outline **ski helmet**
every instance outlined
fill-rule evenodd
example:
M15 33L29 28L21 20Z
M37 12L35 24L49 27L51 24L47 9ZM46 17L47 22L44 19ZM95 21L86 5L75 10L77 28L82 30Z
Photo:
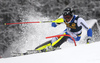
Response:
M72 12L73 12L71 8L69 7L65 9L64 8L63 15L64 16L71 16L72 17L73 16Z

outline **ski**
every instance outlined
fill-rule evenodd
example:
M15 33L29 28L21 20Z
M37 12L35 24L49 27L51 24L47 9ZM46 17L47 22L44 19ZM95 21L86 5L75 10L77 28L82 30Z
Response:
M27 52L23 53L12 52L12 54L11 54L13 57L26 55L38 53L42 52L41 51L33 50L27 50Z
M60 48L55 48L57 49L45 51L41 50L26 50L28 51L24 53L20 53L12 52L12 55L11 53L12 57L20 56L32 54L40 53L53 51L62 49Z

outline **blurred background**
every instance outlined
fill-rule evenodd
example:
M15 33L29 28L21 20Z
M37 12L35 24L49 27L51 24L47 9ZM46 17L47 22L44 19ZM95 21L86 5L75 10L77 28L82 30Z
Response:
M65 9L67 7L72 7L74 9L74 13L82 17L86 20L93 19L97 19L100 26L100 0L0 0L0 55L2 55L12 43L16 42L16 40L20 40L25 34L24 32L26 31L24 30L26 27L27 26L17 25L4 25L2 24L7 23L27 21L26 15L30 14L30 11L30 10L34 10L34 12L32 13L31 11L31 14L37 15L40 15L42 17L49 17L49 19L54 20L58 18L62 13L63 9ZM95 41L99 41L100 40L99 38L100 36L98 28L97 30L97 26L95 23L95 26L93 28L93 34L94 34L93 36L95 37ZM35 11L35 14L34 13Z

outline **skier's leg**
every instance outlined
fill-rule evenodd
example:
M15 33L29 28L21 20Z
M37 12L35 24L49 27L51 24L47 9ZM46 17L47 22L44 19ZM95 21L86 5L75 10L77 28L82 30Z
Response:
M48 41L35 48L35 50L45 52L50 50L47 49L52 49L51 40Z
M62 36L60 37L56 37L51 40L52 46L55 47L60 47L60 45L61 45L66 41L68 37L66 36ZM65 32L64 34L66 34Z
M68 37L64 36L59 37L51 38L53 39L49 41L44 43L41 45L35 48L35 50L39 50L44 51L46 48L46 51L50 49L51 50L52 50L58 47L67 40ZM66 33L65 33L67 29L66 29L61 33L59 34L68 34Z
M59 47L66 41L68 37L66 36L61 36L59 39L52 43L52 46L55 47Z
M46 45L51 45L51 40L48 41L42 44L35 48L36 49L37 49L41 48L41 50L43 46Z
M42 50L40 51L44 52L48 51L53 50L58 47L60 47L60 45L64 43L67 39L69 37L65 36L60 36L62 37L57 37L51 38L53 39L49 41L44 43L41 45L35 48L35 50ZM66 34L65 32L64 34Z

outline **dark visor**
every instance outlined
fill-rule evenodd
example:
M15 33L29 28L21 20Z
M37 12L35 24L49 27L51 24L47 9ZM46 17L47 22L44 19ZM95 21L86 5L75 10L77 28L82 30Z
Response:
M70 15L66 15L65 17L64 15L64 19L70 19L72 17Z

